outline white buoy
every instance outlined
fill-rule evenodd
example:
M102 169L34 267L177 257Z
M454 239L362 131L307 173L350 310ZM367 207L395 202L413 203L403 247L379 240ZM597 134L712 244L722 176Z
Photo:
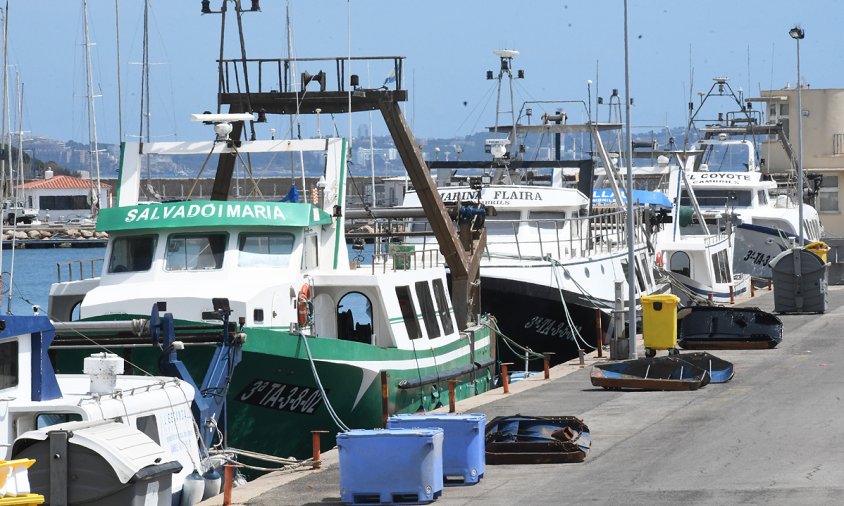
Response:
M195 469L192 473L185 477L182 490L181 497L180 506L192 506L198 503L202 500L205 487L205 480Z
M205 481L204 486L204 491L202 499L203 500L216 496L220 493L222 482L221 476L215 469L211 468L202 475Z

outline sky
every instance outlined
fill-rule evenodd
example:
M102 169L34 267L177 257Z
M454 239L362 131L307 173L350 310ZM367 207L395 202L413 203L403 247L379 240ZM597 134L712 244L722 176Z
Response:
M405 56L404 80L411 97L404 111L418 138L442 138L472 134L495 122L495 82L486 80L486 70L499 70L494 50L505 48L519 50L513 69L524 69L525 79L515 81L516 110L523 101L576 101L562 105L572 122L584 121L587 96L608 98L614 88L624 97L624 43L623 0L504 1L494 0L260 0L262 12L243 14L245 44L248 58L287 58L286 7L290 8L294 57L377 56ZM838 25L844 14L844 3L839 0L745 0L738 2L689 2L673 0L629 0L629 40L631 119L633 126L685 126L689 93L708 90L715 76L728 76L734 89L742 88L746 96L759 96L759 89L777 89L796 82L796 45L787 30L799 24L807 34L800 46L802 80L813 88L844 88L844 33ZM23 135L88 142L82 0L8 0L10 83L19 75L24 90ZM200 14L200 0L150 0L151 126L153 140L197 140L211 137L209 128L189 122L190 114L215 109L221 16ZM88 0L94 91L98 141L112 143L120 141L116 25L120 32L120 80L122 92L123 140L135 140L139 134L143 14L143 0ZM364 85L380 86L388 70L361 64L352 68ZM227 17L225 58L241 56L233 14ZM267 124L256 127L258 138L267 138L272 127L280 137L290 136L288 119L274 118ZM321 130L335 129L343 136L349 135L349 118L321 118ZM370 121L364 112L352 118L352 132ZM387 133L377 113L372 126L376 134ZM611 120L608 107L597 108L597 120ZM313 121L303 124L303 136L315 135ZM322 70L302 64L296 72ZM211 0L212 9L218 10L224 0Z

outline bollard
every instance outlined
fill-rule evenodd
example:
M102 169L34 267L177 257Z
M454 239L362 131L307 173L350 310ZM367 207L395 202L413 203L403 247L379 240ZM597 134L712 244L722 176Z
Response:
M382 409L382 425L385 429L387 425L387 420L389 417L389 401L388 376L387 371L380 371L381 387Z
M729 288L730 300L730 304L734 304L735 302L735 292L733 284L732 286L731 284Z
M317 469L321 467L321 453L320 448L321 438L321 434L326 434L329 432L325 430L311 430L312 438L313 456L312 469Z
M501 363L501 371L503 391L504 394L509 394L509 385L508 366L513 365L512 363Z
M232 504L231 501L233 478L235 466L231 465L224 465L223 496L223 506L229 506Z
M578 351L579 355L579 367L582 368L585 366L585 353L583 349L579 349Z
M555 354L553 353L555 352L546 352L542 355L544 355L544 379L546 380L550 379L550 365L551 355Z
M601 319L601 313L600 309L595 309L596 330L597 344L597 357L602 358L603 337L603 333Z
M454 413L456 410L456 386L457 380L448 380L449 400L449 413Z

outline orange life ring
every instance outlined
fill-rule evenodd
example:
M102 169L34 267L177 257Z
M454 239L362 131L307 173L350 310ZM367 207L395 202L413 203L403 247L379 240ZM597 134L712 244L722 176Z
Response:
M305 326L308 324L311 317L311 298L310 283L304 283L300 289L297 300L298 324L301 326Z
M655 262L658 267L662 268L664 265L662 252L657 252L655 258Z

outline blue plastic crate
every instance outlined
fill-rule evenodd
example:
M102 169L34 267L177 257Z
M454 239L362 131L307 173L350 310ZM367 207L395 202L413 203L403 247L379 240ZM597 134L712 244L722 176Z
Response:
M438 427L444 430L443 455L443 462L444 482L445 486L462 485L470 485L478 483L485 473L485 447L484 438L486 417L482 414L463 414L459 415L433 414L417 415L396 415L389 418L386 425L390 428L425 428Z
M442 452L443 444L443 430L434 428L415 429L354 430L336 435L339 452L341 501L348 504L425 503L434 501L441 495L443 486Z

